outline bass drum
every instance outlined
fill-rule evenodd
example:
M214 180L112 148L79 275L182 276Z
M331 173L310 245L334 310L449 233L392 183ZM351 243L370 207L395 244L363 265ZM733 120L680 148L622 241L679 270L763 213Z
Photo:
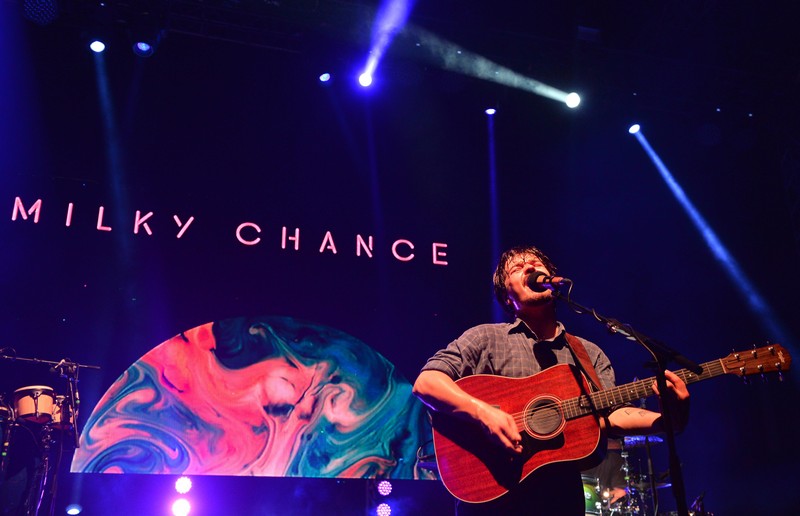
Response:
M585 515L600 515L601 513L602 504L599 492L599 480L593 476L582 475L583 490L585 501Z

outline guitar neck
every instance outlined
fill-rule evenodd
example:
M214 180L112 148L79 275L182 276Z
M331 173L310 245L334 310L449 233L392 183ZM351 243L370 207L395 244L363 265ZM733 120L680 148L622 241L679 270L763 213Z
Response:
M652 386L657 378L651 377L605 390L594 392L589 395L591 403L595 410L601 410L627 403L653 395ZM720 359L701 364L702 373L697 374L687 369L683 369L673 372L687 384L693 383L727 373Z
M685 369L673 372L687 384L696 382L724 374L735 374L743 377L748 375L775 372L781 373L788 370L791 363L791 357L787 350L777 343L756 349L732 353L726 357L701 364L702 373L697 374ZM591 412L602 410L653 395L652 387L656 377L651 377L617 387L592 393L568 400L564 404L564 414L568 419L585 415Z

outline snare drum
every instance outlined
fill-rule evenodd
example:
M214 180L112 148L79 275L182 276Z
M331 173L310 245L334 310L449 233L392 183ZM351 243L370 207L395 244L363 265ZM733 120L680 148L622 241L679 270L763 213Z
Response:
M602 504L599 492L599 483L597 478L591 476L583 475L582 474L583 490L585 501L585 515L600 515L601 513Z
M17 389L14 393L14 406L17 418L40 424L48 423L51 420L55 402L55 394L53 388L46 386L28 386Z

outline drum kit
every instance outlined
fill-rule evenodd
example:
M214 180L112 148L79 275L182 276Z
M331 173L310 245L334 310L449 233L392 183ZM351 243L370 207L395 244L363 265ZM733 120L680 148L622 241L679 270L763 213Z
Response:
M66 359L57 362L32 358L18 357L12 348L3 348L0 352L0 359L9 361L32 362L51 366L50 372L58 374L67 380L66 394L60 395L52 387L45 385L31 385L17 388L11 397L0 393L0 428L2 432L2 451L0 455L0 486L8 480L10 485L15 483L17 478L25 478L25 489L19 495L19 501L14 514L38 515L43 506L49 506L51 512L59 461L66 446L79 447L79 432L76 425L80 400L77 386L79 368L99 369L99 367L78 364ZM0 512L4 511L8 507L1 507Z
M604 480L592 475L582 474L583 489L585 501L585 516L645 516L652 513L650 508L657 496L656 490L672 486L672 484L655 480L661 476L651 473L641 473L631 466L630 460L630 451L637 448L646 448L649 463L649 445L660 443L664 440L657 436L631 436L625 437L619 445L617 441L609 440L609 449L618 449L621 460L620 470L624 478L624 486L620 485L615 486L603 485ZM625 495L616 500L613 487L624 489Z

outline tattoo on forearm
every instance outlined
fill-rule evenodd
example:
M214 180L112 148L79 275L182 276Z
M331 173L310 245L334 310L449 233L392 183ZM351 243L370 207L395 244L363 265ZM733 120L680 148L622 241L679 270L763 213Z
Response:
M637 410L630 408L625 408L627 409L623 409L624 413L629 416L631 415L638 414L639 417L645 417L647 413L647 411L641 409Z

